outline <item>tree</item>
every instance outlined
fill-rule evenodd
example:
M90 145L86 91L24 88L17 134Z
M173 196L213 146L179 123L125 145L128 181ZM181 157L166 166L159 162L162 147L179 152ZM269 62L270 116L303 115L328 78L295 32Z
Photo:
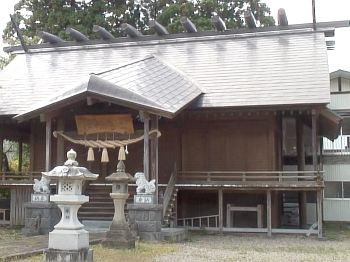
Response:
M11 56L5 57L0 56L0 70L2 70L5 66L9 64L9 63L14 57L14 55L9 55Z
M273 25L274 21L270 14L270 10L267 5L259 0L144 0L92 0L88 1L68 0L21 0L14 6L14 17L16 21L20 26L27 41L31 39L35 41L38 31L46 31L59 36L64 39L68 38L65 33L65 29L70 26L82 32L91 38L96 38L96 36L92 31L92 26L96 24L104 27L114 35L118 37L123 33L119 30L120 23L127 22L134 26L145 34L154 33L148 26L149 19L156 19L162 24L166 26L170 32L183 32L180 22L180 16L188 16L196 25L199 31L203 31L212 30L211 15L218 14L225 20L226 24L229 29L242 27L244 23L243 14L245 10L251 10L260 26L266 26ZM10 21L5 29L3 37L5 41L12 43L16 41L17 37Z

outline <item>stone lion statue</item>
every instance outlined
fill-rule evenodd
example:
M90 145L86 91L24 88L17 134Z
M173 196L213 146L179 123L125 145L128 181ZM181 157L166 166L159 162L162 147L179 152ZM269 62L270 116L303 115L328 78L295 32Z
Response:
M136 183L137 187L136 190L137 194L152 194L154 193L156 189L155 185L155 181L154 179L149 182L146 179L144 173L140 172L137 172L134 176L135 180L136 178Z
M50 179L44 176L42 176L40 180L36 179L34 179L34 182L33 189L35 193L45 193L49 194L50 192Z

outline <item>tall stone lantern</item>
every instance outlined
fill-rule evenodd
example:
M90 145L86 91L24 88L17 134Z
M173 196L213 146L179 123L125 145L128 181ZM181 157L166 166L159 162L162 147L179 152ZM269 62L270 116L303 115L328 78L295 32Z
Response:
M78 210L82 204L89 201L89 197L82 194L83 180L95 180L98 178L98 174L94 174L84 167L79 167L76 158L76 152L72 149L66 153L68 159L63 166L58 166L48 172L42 172L43 176L49 179L58 181L58 194L50 196L50 201L55 202L60 209L62 214L60 222L55 226L53 231L49 233L49 248L44 251L44 261L92 261L92 250L89 249L89 233L84 229L84 225L79 222L77 215Z
M106 246L117 248L135 248L135 239L130 230L130 226L127 222L125 218L124 208L126 201L129 197L128 188L128 182L134 178L131 175L125 172L125 165L123 161L127 158L125 158L125 154L124 147L120 147L118 159L119 161L116 172L106 177L106 180L112 182L112 193L109 194L113 200L115 208L114 216L109 230L106 235L106 239L101 243Z

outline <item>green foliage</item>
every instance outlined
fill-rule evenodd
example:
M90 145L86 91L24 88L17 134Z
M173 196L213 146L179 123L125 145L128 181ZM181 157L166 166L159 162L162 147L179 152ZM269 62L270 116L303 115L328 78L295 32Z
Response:
M14 55L11 55L7 57L1 57L0 55L0 70L1 70L11 62L14 57Z
M126 22L134 26L145 34L153 33L148 26L149 19L156 19L168 28L169 32L182 32L183 30L179 20L181 16L188 16L195 24L199 31L213 30L211 20L212 14L218 14L225 20L226 24L229 29L242 27L244 23L243 16L244 11L248 9L252 11L260 26L268 26L274 24L274 20L270 15L270 10L267 5L259 0L199 0L195 1L189 0L92 0L88 1L66 0L21 0L14 6L14 17L16 21L21 27L27 43L38 41L37 35L39 31L46 31L59 36L64 39L69 39L65 33L65 29L70 26L82 32L91 38L96 38L95 34L92 30L92 26L96 24L104 27L117 37L123 34L119 28L121 23ZM8 23L3 36L4 40L12 44L17 41L17 36L10 21Z
M0 199L7 198L5 199L9 199L10 197L10 193L11 195L10 189L2 188L0 188Z
M18 166L19 164L19 144L20 143L12 141L6 140L4 142L4 152L6 155L8 162L9 170L6 170L12 172L17 172L19 168ZM29 171L30 165L30 149L28 144L24 143L22 145L22 172Z

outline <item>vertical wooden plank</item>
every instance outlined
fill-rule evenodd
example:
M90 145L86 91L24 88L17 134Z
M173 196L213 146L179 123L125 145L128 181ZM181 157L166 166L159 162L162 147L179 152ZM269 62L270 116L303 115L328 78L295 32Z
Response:
M321 238L323 237L323 232L322 234L323 229L323 225L322 224L323 220L322 205L322 190L318 190L317 193L317 213L318 231L318 237Z
M312 112L312 148L312 156L313 170L316 171L317 169L317 117L316 110L313 109Z
M3 162L3 139L0 133L0 175L1 175L3 167L2 168Z
M46 171L49 171L51 167L51 141L52 127L52 123L51 118L48 118L46 121L46 152L45 167Z
M299 116L296 120L296 127L297 153L297 159L298 171L305 171L305 144L304 131L303 133L304 126L301 118Z
M61 165L63 164L65 159L64 144L64 140L62 136L57 136L57 143L56 163L57 165ZM65 129L65 120L63 117L59 117L57 120L57 131L64 131Z
M156 133L152 135L151 140L151 178L156 180L156 204L158 204L158 158L158 138L157 133ZM158 130L158 116L156 115L152 115L151 118L151 124L152 130Z
M16 208L15 201L15 190L17 189L11 188L10 195L11 195L10 198L10 224L11 226L15 225L15 219L14 221L15 215L14 217L15 211L15 206Z
M30 127L30 171L34 171L35 170L34 166L35 156L35 123L32 119Z
M271 192L269 189L267 192L267 235L270 237L272 234L272 223L271 206Z
M219 232L223 233L223 190L224 189L220 188L218 190L218 200L219 216Z
M21 137L18 143L18 171L19 173L22 172L23 155L23 144L22 139Z
M149 180L149 114L145 112L143 112L144 131L144 174L147 180Z

